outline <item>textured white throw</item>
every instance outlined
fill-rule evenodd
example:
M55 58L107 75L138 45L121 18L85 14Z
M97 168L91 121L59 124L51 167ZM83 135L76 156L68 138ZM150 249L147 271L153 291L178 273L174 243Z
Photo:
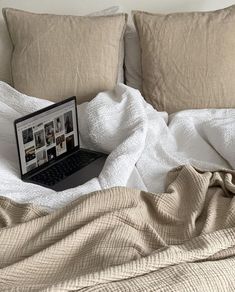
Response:
M164 185L167 172L177 166L184 164L191 164L195 167L212 171L224 168L235 168L235 109L213 110L191 110L180 112L170 116L165 113L158 112L148 105L138 91L122 84L117 85L113 92L102 92L90 102L78 106L79 127L81 136L81 146L110 153L102 172L99 177L92 180L81 186L58 193L36 185L22 182L20 178L16 145L13 124L14 119L51 104L51 102L27 96L18 92L5 83L0 81L0 194L19 202L31 202L42 206L48 209L60 207L86 193L115 186L128 186L152 192L160 192L164 190Z

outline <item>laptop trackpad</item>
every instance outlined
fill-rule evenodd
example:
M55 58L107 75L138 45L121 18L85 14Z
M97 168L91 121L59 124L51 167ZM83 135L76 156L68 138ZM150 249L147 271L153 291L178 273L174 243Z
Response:
M95 160L85 167L79 170L73 174L62 180L51 187L50 188L56 191L63 191L63 190L71 188L76 187L83 184L91 179L95 178L93 177L98 177L104 165L105 161L107 157L102 157L100 158Z

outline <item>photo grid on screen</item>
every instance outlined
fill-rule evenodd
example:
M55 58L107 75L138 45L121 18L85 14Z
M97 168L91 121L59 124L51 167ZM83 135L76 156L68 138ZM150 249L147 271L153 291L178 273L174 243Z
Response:
M76 127L75 123L74 114L72 110L64 111L60 112L59 115L55 115L50 119L44 122L36 123L36 122L29 124L30 126L22 131L21 134L22 135L21 140L23 147L23 151L24 155L23 162L21 158L23 173L26 173L47 162L52 160L61 155L72 150L77 144L77 134L75 133Z

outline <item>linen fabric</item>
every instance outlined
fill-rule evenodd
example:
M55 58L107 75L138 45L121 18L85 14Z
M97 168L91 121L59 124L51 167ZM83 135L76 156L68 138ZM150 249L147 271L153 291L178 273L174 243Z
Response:
M0 19L0 80L3 81L7 82L8 84L12 85L11 63L11 57L13 49L13 46L11 41L9 35L6 25L3 19ZM101 16L114 14L119 12L120 8L119 6L112 6L103 10L90 13L89 16ZM124 53L122 59L120 59L119 67L120 65L119 72L119 82L123 82L124 78L123 69L123 65Z
M49 214L29 204L21 205L4 198L0 197L0 291L142 291L219 291L234 291L235 287L234 275L235 251L234 233L235 229L234 171L201 172L190 166L184 166L169 172L166 191L158 195L143 191L119 187L91 193L54 212Z
M116 84L118 79L119 61L121 57L123 34L125 29L127 16L124 14L119 14L107 16L71 16L44 14L36 14L9 8L5 8L3 12L14 48L11 63L13 84L16 89L26 94L54 101L60 101L66 97L76 95L78 104L90 100L99 92L105 90L112 89Z
M125 72L125 82L127 85L139 90L141 93L142 91L142 82L141 61L141 55L140 44L138 34L134 26L135 25L127 25L127 26L124 39L125 43L125 60L124 64Z
M153 14L145 12L137 11L133 13L135 24L139 35L141 47L142 83L144 96L156 109L170 113L186 109L217 108L224 108L235 107L235 84L234 80L235 72L235 5L224 9L210 12L171 13L166 15L160 14Z

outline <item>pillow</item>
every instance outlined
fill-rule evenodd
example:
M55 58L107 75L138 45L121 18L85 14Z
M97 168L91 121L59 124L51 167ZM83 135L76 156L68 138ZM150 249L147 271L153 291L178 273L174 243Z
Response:
M109 7L105 9L98 11L97 11L87 14L87 16L100 16L111 15L117 13L118 13L118 12L120 8L119 6L113 6Z
M8 83L12 86L11 66L10 66L12 50L12 45L5 23L0 18L0 80ZM98 11L88 14L90 16L98 16L111 15L119 12L120 8L119 6L112 6L100 11ZM120 59L119 68L118 82L123 82L124 80L123 64L124 58L124 48Z
M235 107L235 22L235 6L230 7L212 12L203 12L175 13L166 15L158 14L154 14L138 11L134 12L134 21L137 28L140 40L141 50L142 78L143 92L144 96L156 109L170 113L186 109L217 108L224 108Z
M117 83L124 83L124 67L123 69L124 63L124 39L121 45L122 46L121 48L119 61L118 68L118 74ZM88 16L100 16L111 15L119 12L120 8L119 6L112 6L103 10L94 12L87 15Z
M118 77L118 69L121 52L123 35L125 29L127 16L124 14L92 17L88 16L67 16L47 14L37 14L8 8L4 8L3 12L14 48L11 62L13 85L17 90L26 94L54 101L59 101L68 96L76 95L78 103L91 100L98 92L111 89L116 85Z
M132 25L127 25L127 26L124 38L125 48L124 69L125 67L125 82L127 85L139 90L141 93L142 91L142 82L141 61L141 56L139 38L136 30L134 26Z

